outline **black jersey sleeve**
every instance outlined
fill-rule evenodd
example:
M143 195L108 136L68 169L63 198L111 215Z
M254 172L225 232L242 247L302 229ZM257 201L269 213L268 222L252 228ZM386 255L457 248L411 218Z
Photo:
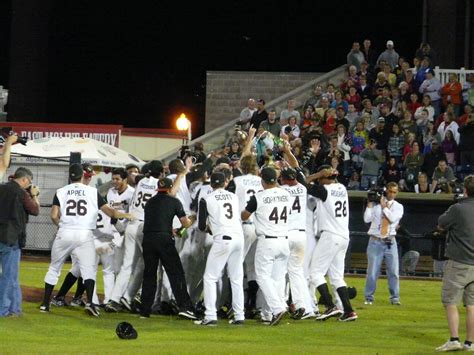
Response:
M52 205L59 206L60 206L59 200L57 196L57 194L55 194L53 200Z
M99 192L97 192L97 196L98 206L99 209L104 205L106 204L106 200L101 196Z
M205 199L203 198L201 198L199 202L199 209L198 222L198 226L201 231L206 231L208 213L207 210L207 204Z
M323 201L325 201L327 198L328 193L326 189L323 185L316 185L316 184L312 186L308 191L311 195L322 200Z
M185 217L186 215L186 214L183 207L182 203L176 198L175 197L176 206L175 215L179 218Z
M255 212L257 208L257 201L255 196L253 195L248 202L246 208L244 209L251 213Z

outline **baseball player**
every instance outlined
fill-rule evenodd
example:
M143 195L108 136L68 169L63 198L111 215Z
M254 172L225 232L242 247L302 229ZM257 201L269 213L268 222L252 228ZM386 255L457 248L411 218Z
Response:
M248 220L244 221L242 226L244 235L244 254L248 288L247 293L246 318L253 318L256 313L258 285L256 280L255 267L255 245L257 237L253 216L250 216ZM254 156L250 155L241 158L240 165L243 175L233 178L235 186L235 193L239 200L239 204L242 212L252 196L258 192L263 190L261 179L258 175L258 166Z
M277 171L271 167L264 167L261 172L262 183L264 190L257 193L251 197L245 209L241 214L242 220L246 221L254 212L257 236L257 245L255 257L255 266L257 282L263 294L265 302L262 311L262 320L272 325L277 325L286 313L286 303L284 299L284 280L286 273L288 258L290 253L288 242L288 215L291 209L289 193L277 185Z
M41 312L49 312L51 295L59 277L62 266L69 255L74 255L76 259L83 277L87 296L87 302L85 309L88 314L98 317L99 313L92 300L95 283L95 250L92 233L96 226L98 212L100 210L110 217L117 218L127 218L132 219L132 215L119 212L109 207L95 188L82 184L83 169L80 164L72 164L69 169L69 177L72 183L56 191L51 212L51 219L59 228L51 252L51 263L45 278L45 290L43 302L40 307Z
M322 302L328 308L315 319L319 320L325 320L331 317L338 316L340 321L353 321L357 319L357 315L353 310L349 298L347 286L344 280L344 261L349 241L349 202L346 187L336 181L337 171L328 165L321 165L316 173L308 177L307 181L319 180L319 184L312 186L308 192L317 198L318 227L321 235L313 253L312 266L310 281L320 294ZM336 290L342 303L344 311L339 310L334 304L325 279L327 273L331 283Z
M304 261L306 241L306 222L307 190L305 186L297 181L297 171L291 168L284 168L281 172L281 176L282 188L286 190L290 195L290 200L291 208L288 217L288 237L290 252L288 263L288 271L292 300L296 307L296 310L292 316L293 319L300 319L306 314L306 310L312 309L308 286L304 274Z
M218 281L221 277L227 263L227 273L231 283L232 293L232 306L235 316L228 323L235 325L240 325L244 322L243 270L243 254L244 240L241 222L239 213L240 211L238 199L236 195L224 189L229 181L223 173L219 172L211 174L211 185L214 192L199 201L199 230L212 232L213 238L213 243L207 259L206 267L203 279L204 285L205 318L194 322L195 324L209 326L217 326L217 313L216 308L217 294L216 290Z
M139 181L136 186L129 210L136 218L127 225L125 230L124 247L124 253L122 265L115 281L115 284L111 294L110 299L105 308L106 312L117 312L122 309L122 305L131 310L131 301L140 287L142 281L144 266L142 251L144 208L148 200L156 194L158 180L161 176L163 172L163 165L161 161L155 160L147 164L146 176Z

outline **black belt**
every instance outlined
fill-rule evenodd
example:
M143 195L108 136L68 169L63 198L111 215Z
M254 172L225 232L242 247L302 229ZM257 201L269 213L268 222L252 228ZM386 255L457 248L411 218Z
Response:
M265 235L265 239L276 239L281 238L288 239L288 237L286 236L271 236Z
M242 224L247 225L251 225L254 223L252 222L242 222Z
M233 239L229 236L224 235L223 237L222 235L222 240L231 240Z
M307 230L303 229L291 229L294 230L302 232L305 232Z

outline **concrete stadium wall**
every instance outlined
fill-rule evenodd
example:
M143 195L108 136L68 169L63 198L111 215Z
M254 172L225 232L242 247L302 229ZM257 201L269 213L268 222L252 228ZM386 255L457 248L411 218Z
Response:
M281 96L313 79L317 78L322 73L302 73L280 72L245 72L223 71L207 71L206 98L206 108L205 131L206 133L239 116L242 109L246 107L248 98L262 98L267 102Z

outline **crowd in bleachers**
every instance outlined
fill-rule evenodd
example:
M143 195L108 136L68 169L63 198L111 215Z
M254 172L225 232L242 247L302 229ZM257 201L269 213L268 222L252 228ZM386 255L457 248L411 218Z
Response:
M330 164L339 171L339 179L350 189L366 190L375 185L383 185L391 181L398 182L401 191L438 193L456 191L456 182L462 181L463 176L474 171L474 120L472 94L474 87L474 75L470 74L462 85L457 74L450 75L449 82L443 84L435 77L434 68L437 56L427 43L422 43L411 60L396 53L393 41L387 41L385 50L378 55L371 47L371 40L365 40L362 46L356 41L347 56L347 71L344 79L337 83L318 84L304 104L288 99L287 109L277 112L272 108L266 109L264 100L249 99L248 105L241 113L240 123L245 131L251 125L258 129L254 143L260 165L280 159L282 140L290 141L294 153L306 171L311 175L320 164ZM238 139L230 139L226 148L230 159L237 161L241 150Z

